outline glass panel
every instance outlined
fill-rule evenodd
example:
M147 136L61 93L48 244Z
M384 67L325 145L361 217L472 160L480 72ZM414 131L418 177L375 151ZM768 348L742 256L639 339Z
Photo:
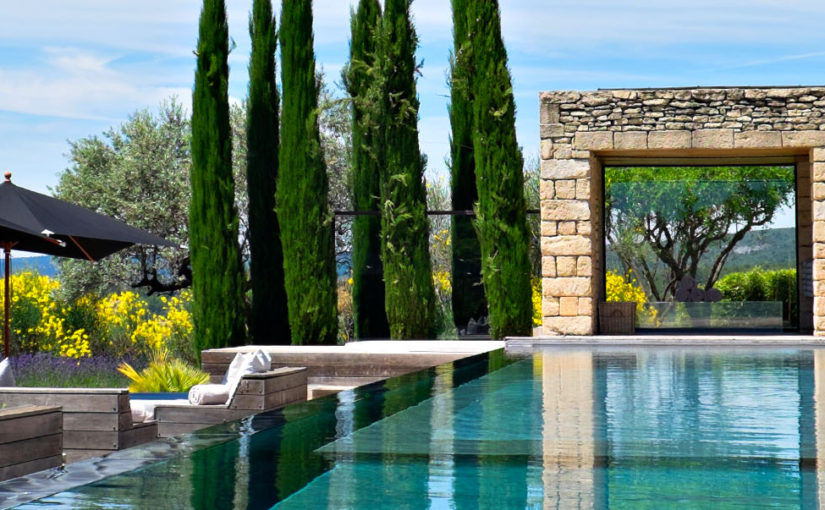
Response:
M798 324L795 200L795 171L793 166L717 166L713 167L609 167L605 169L606 301L631 301L637 303L637 326L641 328L718 328L779 330L796 328Z

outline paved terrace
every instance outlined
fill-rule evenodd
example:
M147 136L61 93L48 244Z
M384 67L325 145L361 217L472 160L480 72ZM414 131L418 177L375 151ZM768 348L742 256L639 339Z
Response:
M202 366L215 380L219 380L225 373L233 357L240 352L250 352L261 349L271 354L273 368L289 366L302 366L308 368L308 397L312 398L439 365L474 355L499 349L505 346L505 341L481 340L443 341L431 340L394 341L381 340L353 342L340 346L295 346L289 345L267 346L246 346L206 350L202 352Z

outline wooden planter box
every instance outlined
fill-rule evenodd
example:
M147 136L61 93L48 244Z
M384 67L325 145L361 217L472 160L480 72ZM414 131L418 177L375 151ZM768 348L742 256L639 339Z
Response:
M0 410L0 481L59 466L63 463L62 452L63 440L61 407L24 406Z
M43 388L5 387L0 389L0 405L5 404L8 408L26 405L61 406L63 410L63 445L67 463L104 455L119 450L154 440L158 437L157 422L132 423L129 389L122 388Z
M632 302L601 302L599 305L599 330L601 334L610 335L630 335L635 333L636 303Z

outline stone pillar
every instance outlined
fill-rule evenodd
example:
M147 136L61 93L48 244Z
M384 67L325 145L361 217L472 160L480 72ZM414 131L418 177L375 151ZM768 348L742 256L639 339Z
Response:
M825 336L825 148L816 148L811 151L811 192L813 224L813 266L812 270L814 298L814 335L819 336Z
M813 259L812 234L812 205L811 164L808 160L796 164L796 215L797 237L797 289L799 324L800 333L811 334L814 328L813 313L813 294L809 278Z
M543 331L547 335L564 334L589 335L594 333L593 223L594 207L591 201L594 194L600 195L600 191L592 191L591 163L589 159L547 159L542 161L540 192L541 198L541 235L543 290Z

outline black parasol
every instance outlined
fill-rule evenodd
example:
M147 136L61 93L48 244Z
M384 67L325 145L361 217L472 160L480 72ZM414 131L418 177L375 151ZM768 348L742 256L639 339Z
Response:
M14 249L57 256L95 261L135 244L163 246L176 246L171 242L120 221L68 202L22 188L11 183L11 173L6 171L5 182L0 183L0 245L5 253L5 327L4 331L5 357L9 356L9 280L10 250Z

